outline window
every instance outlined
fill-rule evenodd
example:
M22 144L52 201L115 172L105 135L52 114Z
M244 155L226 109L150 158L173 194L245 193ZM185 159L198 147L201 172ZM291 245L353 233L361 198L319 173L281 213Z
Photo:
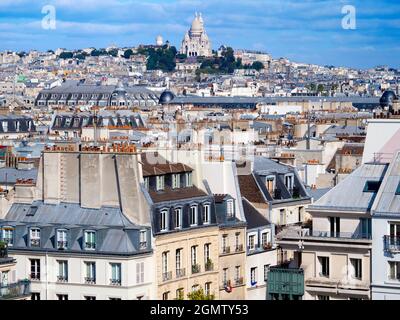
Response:
M231 198L229 201L228 199L226 203L227 207L227 216L229 217L233 217L234 215L234 208L233 201Z
M228 283L228 268L224 268L223 271L223 284L225 287Z
M136 283L139 284L144 283L144 262L139 262L141 263L136 263Z
M60 282L67 282L68 280L68 262L66 261L57 261L58 265L58 270L57 281Z
M164 292L162 296L162 300L168 300L169 298L169 292Z
M331 237L340 237L340 218L338 217L331 217L329 218L330 222L330 227Z
M190 209L190 225L192 226L196 226L197 224L197 206L191 206Z
M184 289L182 288L180 288L176 290L176 299L179 300L184 300Z
M146 249L147 247L147 231L145 230L140 230L139 237L139 243L140 249Z
M30 276L31 280L40 280L40 260L38 259L32 259L30 260L31 268L31 272Z
M182 209L180 208L176 208L174 211L175 225L175 229L181 229L182 227Z
M30 245L33 247L40 247L40 229L38 228L31 228L30 231Z
M241 277L241 268L240 266L236 266L235 269L235 279L236 281L240 279Z
M255 235L249 235L248 240L249 251L250 250L254 250L255 248Z
M94 296L85 296L84 299L89 301L92 300L96 300L96 297Z
M362 276L362 260L360 259L356 259L350 258L351 272L352 279L353 278L361 280Z
M208 243L204 245L204 254L205 264L206 264L211 260L210 257L210 244Z
M389 261L389 279L391 280L395 280L399 281L400 279L400 262L391 261L390 263Z
M94 231L85 231L84 235L85 249L88 250L95 250L96 248L96 232Z
M68 300L68 295L64 294L57 294L57 299L60 300Z
M59 230L57 230L57 248L63 250L61 249L66 249L68 244L67 241L67 230L61 229Z
M225 253L230 253L230 249L228 243L228 234L227 236L226 234L222 236L222 252Z
M163 210L161 211L160 224L160 231L163 232L168 231L168 210Z
M400 182L399 185L398 185L396 190L395 195L400 195Z
M399 246L400 238L400 224L392 223L390 223L389 226L389 234L390 232L389 244L392 246Z
M191 187L193 186L192 179L192 174L191 172L187 172L186 174L185 172L185 177L186 187Z
M235 251L237 251L238 252L243 250L243 246L240 243L240 234L238 231L235 235Z
M172 174L172 187L173 189L177 189L180 188L180 174Z
M86 271L85 278L85 283L88 284L95 284L96 282L96 266L95 262L85 262L85 273Z
M266 264L268 265L264 265L264 281L268 281L268 275L270 268L270 264Z
M165 181L164 176L157 176L156 179L156 189L157 191L161 191L164 190L164 185Z
M162 270L163 274L167 274L168 272L168 252L163 252L162 255Z
M365 192L369 192L374 193L378 192L379 189L381 185L381 181L367 181L366 183L363 191Z
M205 295L208 296L212 295L211 294L211 284L213 283L209 282L206 282L204 288L205 288L204 292L205 290Z
M12 246L13 244L14 233L14 229L11 227L4 227L2 231L2 237L3 241L7 243L8 246Z
M250 269L250 274L251 286L253 286L257 284L257 267L254 267Z
M110 278L111 285L121 285L121 264L119 263L111 263L111 280Z
M327 301L330 300L330 297L325 295L318 295L317 298L319 300Z
M203 224L209 224L210 222L210 206L209 204L205 204L203 207Z
M193 284L191 291L192 289L192 292L198 291L199 290L199 286L200 285L196 284L194 286Z
M285 185L288 190L293 190L294 182L294 176L292 175L286 175L285 178Z
M269 241L269 236L268 232L264 232L263 234L262 232L261 239L263 247L266 247L268 245Z
M40 293L32 292L31 295L31 300L41 300L40 297Z
M329 258L327 257L318 257L319 262L320 266L320 271L319 275L325 277L329 277Z
M149 177L145 177L144 180L144 185L147 191L148 189L149 191Z
M175 261L176 259L176 275L178 278L184 276L184 273L181 266L182 258L182 249L177 249L176 252Z
M197 246L192 246L191 249L191 262L192 266L198 265L197 264Z
M113 297L109 297L109 300L112 301L120 301L121 299L122 298Z

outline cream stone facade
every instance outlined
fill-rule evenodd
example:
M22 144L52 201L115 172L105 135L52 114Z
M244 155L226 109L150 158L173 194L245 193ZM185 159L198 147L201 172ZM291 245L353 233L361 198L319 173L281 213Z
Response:
M211 227L201 228L162 235L158 235L155 240L156 279L157 283L157 298L166 300L181 299L188 299L187 294L193 290L197 290L201 288L207 293L215 295L215 299L219 299L219 271L218 247L219 231L216 225ZM205 254L205 246L209 244L209 256L212 263L207 265ZM193 263L192 247L196 247L196 267ZM166 266L163 260L163 254L167 257Z

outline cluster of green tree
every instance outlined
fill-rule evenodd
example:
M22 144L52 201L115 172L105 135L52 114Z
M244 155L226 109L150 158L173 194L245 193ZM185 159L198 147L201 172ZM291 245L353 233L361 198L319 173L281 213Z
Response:
M211 294L207 295L202 288L201 289L193 291L188 294L188 299L191 300L198 300L202 301L211 300L215 300L215 295Z
M140 48L137 53L147 56L147 70L161 70L164 72L171 72L175 70L176 64L177 49L173 46L169 47L170 46L164 46L161 48L156 49L154 48Z
M235 69L255 69L258 71L264 69L264 65L261 62L257 61L250 65L242 65L242 58L235 59L234 50L230 47L222 52L221 57L215 55L211 58L207 58L203 60L199 70L197 70L196 73L198 76L203 73L206 74L232 74Z

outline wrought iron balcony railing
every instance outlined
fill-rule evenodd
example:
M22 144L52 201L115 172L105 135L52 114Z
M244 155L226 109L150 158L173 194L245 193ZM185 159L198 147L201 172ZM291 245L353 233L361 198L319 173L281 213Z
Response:
M186 274L186 270L183 268L179 269L176 269L176 276L177 278L181 278L185 276Z
M167 281L171 280L172 278L172 272L170 271L171 272L167 272L163 273L162 277L164 282Z
M29 297L31 293L30 288L30 281L28 280L22 280L15 283L8 284L6 285L1 285L0 283L0 300L7 300L20 299L24 297Z

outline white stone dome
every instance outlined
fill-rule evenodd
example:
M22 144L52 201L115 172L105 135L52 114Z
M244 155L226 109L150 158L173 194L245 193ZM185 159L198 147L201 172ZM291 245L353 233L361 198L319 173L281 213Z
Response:
M199 16L196 16L192 23L191 30L190 30L192 34L201 34L203 31L203 24L198 17Z
M160 35L158 35L156 39L156 45L158 46L162 46L164 42L163 39L164 38Z

